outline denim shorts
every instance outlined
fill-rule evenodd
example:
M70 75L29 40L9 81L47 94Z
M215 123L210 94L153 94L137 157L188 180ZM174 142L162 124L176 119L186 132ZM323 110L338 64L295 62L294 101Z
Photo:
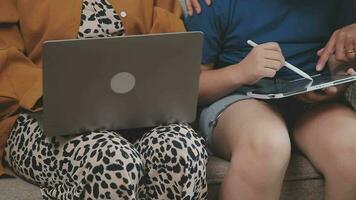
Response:
M217 123L219 118L224 111L231 105L236 102L243 100L250 99L246 94L238 92L235 93L227 96L219 100L208 106L203 109L200 115L199 124L201 132L206 141L209 147L212 143L213 131Z
M263 86L268 86L279 80L263 79L255 85L250 87L243 87L234 93L224 97L217 101L211 104L203 109L200 114L199 124L201 133L206 140L208 145L212 145L213 132L215 127L217 124L220 117L225 110L231 105L239 101L250 99L246 94L249 90ZM295 98L292 97L288 98L269 100L263 100L267 103L277 108L285 120L287 125L290 130L294 128L295 123L301 113L311 107L308 104L298 101Z
M266 87L266 86L274 84L276 80L274 79L263 79L260 81L252 86L245 86L240 88L235 92L226 96L204 108L201 112L199 122L200 129L204 138L206 139L207 143L209 146L212 144L213 132L216 125L219 119L219 118L226 109L231 105L239 101L245 100L248 99L252 99L246 95L248 91L261 87Z

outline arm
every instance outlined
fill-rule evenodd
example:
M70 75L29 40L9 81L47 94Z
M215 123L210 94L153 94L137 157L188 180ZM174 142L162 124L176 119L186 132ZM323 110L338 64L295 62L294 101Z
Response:
M354 70L348 67L352 66L356 60L356 52L352 51L356 49L356 24L351 24L356 21L355 9L354 8L351 0L342 0L340 3L340 8L338 12L335 29L340 29L335 31L331 38L327 44L324 48L318 51L320 58L316 67L316 71L322 71L325 67L327 63L329 63L329 67L332 72L339 71L341 70L350 74L355 74ZM309 103L316 103L324 101L328 101L333 100L339 98L343 94L347 85L342 85L342 86L327 88L323 90L314 92L310 92L302 95L297 96L296 98L302 101Z
M13 115L20 109L30 110L32 111L36 109L35 107L37 100L41 98L42 94L42 70L25 55L25 49L23 41L23 38L19 29L19 19L16 7L16 0L3 0L0 4L0 106L0 120Z
M242 77L238 76L240 75L234 66L230 66L220 69L214 70L212 65L201 65L201 71L199 87L199 103L203 105L214 101L223 96L232 92L243 85Z
M213 65L202 65L201 70L199 92L199 103L203 105L213 102L222 97L234 91L244 85L253 85L261 79L267 77L271 78L275 76L278 70L283 67L285 61L278 43L265 43L254 48L240 63L228 66L221 69L213 69Z
M201 0L200 3L204 10L200 15L194 15L185 19L185 24L188 31L200 31L204 32L204 40L202 61L199 91L199 104L207 104L235 90L240 85L234 81L236 81L234 75L239 74L234 72L235 68L231 66L220 69L214 69L213 63L217 61L219 53L223 45L222 38L224 37L223 30L226 30L228 20L226 11L229 4L223 3L228 1L226 0L218 2L209 7Z
M318 54L320 57L317 67L318 72L319 71L323 70L330 57L335 54L337 60L342 62L355 64L356 62L356 23L351 25L350 25L340 29L335 32L334 33L327 44L323 49L319 50Z
M356 9L353 5L352 0L340 0L340 7L336 16L336 22L334 30L336 30L331 37L329 41L323 49L319 50L318 54L320 58L317 65L317 70L319 71L323 70L330 57L335 54L337 60L342 62L351 63L355 64L356 60ZM356 1L354 1L354 2L356 6Z
M213 102L222 97L234 91L243 85L249 85L254 84L263 77L274 77L276 73L284 64L284 59L279 45L275 43L268 43L256 46L240 63L228 66L221 69L214 69L215 66L211 63L215 63L219 60L219 55L224 49L224 39L229 26L229 9L232 9L228 0L221 0L215 2L212 6L208 7L207 5L202 4L204 7L204 12L199 15L195 15L186 19L186 26L189 31L200 31L204 32L204 40L202 62L199 91L199 103L204 105Z
M153 22L149 32L149 34L159 33L180 32L185 32L186 30L184 26L184 24L182 20L183 15L183 11L180 4L179 0L154 0L153 15Z

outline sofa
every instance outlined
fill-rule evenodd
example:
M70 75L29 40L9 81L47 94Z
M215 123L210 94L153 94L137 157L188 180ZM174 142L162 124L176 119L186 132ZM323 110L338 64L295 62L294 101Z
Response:
M311 164L304 156L299 153L293 153L292 158L291 156L290 164L286 173L281 195L281 200L322 200L324 196L324 182L323 178L315 169ZM229 164L229 162L222 159L214 156L210 156L207 168L207 174L209 195L209 200L217 200L221 183Z
M291 158L290 164L287 172L282 191L281 200L322 200L324 191L324 182L322 177L304 156L296 152ZM16 177L14 178L4 178L0 179L0 200L37 200L42 198L38 187L24 181ZM221 159L212 155L211 155L207 166L208 172L207 179L208 177L209 200L218 200L218 194L221 182L228 167L229 162Z
M303 155L296 151L292 155L289 167L288 168L284 182L281 195L281 200L322 200L324 193L324 182L323 178ZM16 177L14 178L0 178L0 200L37 200L42 198L38 187L30 184ZM217 200L220 186L229 164L229 162L221 159L212 155L211 155L207 166L208 172L207 176L209 193L209 200ZM356 0L354 0L355 9L356 7ZM184 4L184 0L180 1Z

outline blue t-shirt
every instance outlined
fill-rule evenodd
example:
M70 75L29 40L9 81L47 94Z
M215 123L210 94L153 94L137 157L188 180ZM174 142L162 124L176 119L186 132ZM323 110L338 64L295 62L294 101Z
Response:
M356 16L352 4L352 0L215 0L212 6L209 7L201 0L201 4L203 8L202 14L186 18L185 23L188 31L201 31L205 33L202 64L214 64L215 68L219 68L238 63L248 55L252 48L245 42L250 39L257 43L276 42L280 44L283 54L287 61L293 64L309 74L316 74L315 67L318 57L316 52L323 47L331 36L333 32L339 28L356 22ZM286 68L282 68L276 76L280 78L295 77L295 73Z

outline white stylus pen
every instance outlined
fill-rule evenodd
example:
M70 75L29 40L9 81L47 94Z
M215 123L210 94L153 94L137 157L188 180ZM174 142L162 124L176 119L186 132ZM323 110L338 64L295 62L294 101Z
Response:
M286 67L291 70L303 77L310 80L313 80L309 75L298 68L294 66L286 61L285 63L285 67ZM255 47L259 45L257 44L251 40L248 40L247 42L250 46Z

